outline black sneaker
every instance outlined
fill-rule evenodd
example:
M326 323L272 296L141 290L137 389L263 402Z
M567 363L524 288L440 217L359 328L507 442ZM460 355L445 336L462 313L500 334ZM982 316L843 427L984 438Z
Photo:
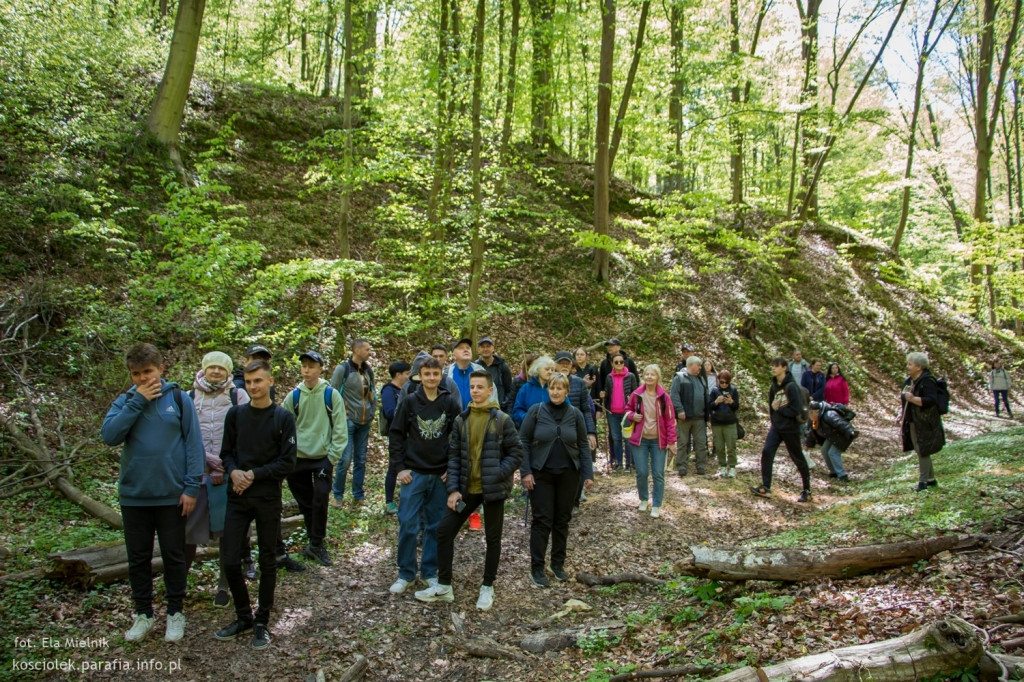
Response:
M247 580L251 581L255 580L259 577L259 573L254 562L250 561L245 563L244 576Z
M531 570L531 583L536 587L545 588L550 586L550 582L545 573L543 568Z
M569 576L562 567L556 567L552 566L551 569L554 576L558 581L564 582L569 580Z
M849 475L845 475L841 476L838 476L838 481L845 483L846 483L850 482L850 478Z
M326 549L322 546L316 546L309 544L303 552L303 556L313 559L322 566L329 566L333 565L333 561L330 559Z
M935 479L931 479L926 482L927 487L937 487L938 485L937 480Z
M678 470L677 473L680 478L684 478L688 476L688 474L687 470Z
M284 569L288 572L301 572L306 570L306 566L290 557L289 555L285 555L285 556L277 558L278 570Z
M251 647L256 650L262 650L267 648L270 644L271 638L266 624L256 624L253 630L253 636L251 642Z
M811 495L811 490L804 490L801 494L797 501L801 503L806 503L810 501Z
M231 596L229 592L225 590L218 590L215 596L214 602L214 606L220 608L226 608L231 602Z
M838 474L834 472L830 472L828 476L830 478L838 478Z
M237 620L225 627L215 633L215 639L222 641L229 641L233 640L240 635L253 629L253 622Z
M916 492L921 492L927 490L928 485L924 482L919 482L916 487Z

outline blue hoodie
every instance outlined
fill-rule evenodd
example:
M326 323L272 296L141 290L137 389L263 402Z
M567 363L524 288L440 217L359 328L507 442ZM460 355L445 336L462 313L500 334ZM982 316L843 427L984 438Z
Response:
M159 506L178 505L181 494L196 497L200 488L205 462L204 446L197 415L187 392L181 391L182 415L173 394L178 385L161 380L161 393L155 400L149 401L137 392L135 385L112 403L101 428L101 436L105 443L112 446L124 444L120 458L119 499L121 506Z

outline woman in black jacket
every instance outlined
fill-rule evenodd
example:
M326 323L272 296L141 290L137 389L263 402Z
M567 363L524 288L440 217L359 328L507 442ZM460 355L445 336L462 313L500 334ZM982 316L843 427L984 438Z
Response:
M773 358L771 369L773 376L769 393L769 402L771 426L762 449L761 460L762 486L750 488L756 494L762 496L770 496L774 460L779 446L784 443L788 453L800 473L802 484L802 492L798 502L809 502L811 493L809 468L802 451L800 439L800 422L799 418L804 411L802 391L787 368L788 362L784 357Z
M900 417L903 451L908 452L912 450L919 456L919 480L916 490L920 492L937 485L930 456L941 450L945 443L944 430L937 403L939 392L938 384L929 369L929 359L925 353L913 352L906 355L906 367L908 376L904 382L901 397L901 412Z
M544 569L549 535L551 539L550 568L557 580L566 581L568 576L564 569L569 524L580 478L584 479L584 488L589 490L593 482L592 462L583 414L566 400L569 388L568 376L555 372L548 383L549 400L531 406L519 430L524 452L520 472L523 485L530 492L533 505L533 518L530 537L531 579L534 586L545 587L550 585Z

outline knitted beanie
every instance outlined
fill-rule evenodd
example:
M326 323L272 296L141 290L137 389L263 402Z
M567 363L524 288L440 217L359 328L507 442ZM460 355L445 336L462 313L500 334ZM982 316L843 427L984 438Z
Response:
M233 362L228 354L218 351L213 351L205 355L202 360L201 370L205 371L209 366L217 366L223 368L230 374L233 372Z

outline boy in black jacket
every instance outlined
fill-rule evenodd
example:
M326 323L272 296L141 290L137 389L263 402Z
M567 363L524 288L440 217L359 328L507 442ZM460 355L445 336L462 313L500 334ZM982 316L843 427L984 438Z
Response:
M802 451L800 439L801 424L799 418L803 410L803 399L802 392L787 367L788 363L784 358L778 357L772 360L771 370L773 377L769 393L769 401L771 426L762 449L761 458L762 485L750 489L757 495L766 497L770 495L772 480L774 459L780 445L784 443L788 453L800 473L802 484L802 492L798 502L809 502L811 493L809 467Z
M847 483L849 479L842 462L842 455L849 447L858 434L849 421L855 416L852 410L842 405L835 405L822 401L812 401L809 405L809 422L810 428L805 443L808 447L822 446L822 452L827 466L830 472L829 477Z
M295 466L296 456L295 422L291 414L271 401L269 392L273 382L268 362L256 359L246 366L244 372L250 403L230 408L226 416L221 458L230 481L223 539L224 565L236 611L236 621L215 633L217 640L231 640L248 631L254 631L251 644L254 649L265 649L270 643L268 625L276 584L276 545L280 531L282 482ZM242 546L249 526L254 520L256 525L261 570L258 608L254 617L241 565Z

